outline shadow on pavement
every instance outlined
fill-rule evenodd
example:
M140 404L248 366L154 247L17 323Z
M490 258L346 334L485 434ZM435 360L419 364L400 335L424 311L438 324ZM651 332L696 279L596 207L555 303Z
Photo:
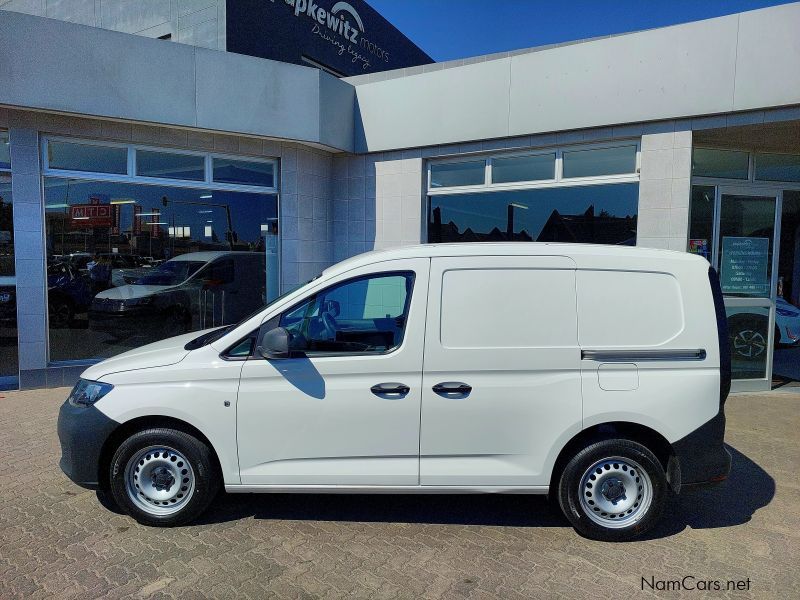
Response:
M518 495L478 495L317 494L222 494L195 524L209 524L249 518L287 520L312 520L342 522L372 522L527 527L568 527L568 522L544 496ZM775 493L774 479L754 462L728 445L733 458L732 471L729 480L711 488L686 490L677 497L670 493L661 523L644 539L668 538L688 527L699 529L735 526L748 522L757 510L769 504Z
M685 488L677 497L673 496L667 504L661 521L658 526L647 535L646 539L666 537L678 533L688 526L694 529L705 529L735 526L749 522L756 511L768 505L774 497L776 488L774 479L757 464L731 446L725 445L732 456L732 467L730 476L726 481L718 485L702 489Z

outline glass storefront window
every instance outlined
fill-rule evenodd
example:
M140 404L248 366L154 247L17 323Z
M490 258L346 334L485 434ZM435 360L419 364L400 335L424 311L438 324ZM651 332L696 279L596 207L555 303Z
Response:
M271 162L262 162L214 157L213 162L213 181L217 183L235 184L268 187L275 187L275 164Z
M635 173L637 146L620 146L620 147L567 151L563 152L563 178L569 178L600 176Z
M749 156L748 152L702 148L694 148L692 155L692 175L697 176L732 179L748 179L749 165Z
M274 237L277 212L277 195L45 177L45 203L50 361L101 359L172 335L236 322L277 294L276 290L266 289L278 282Z
M14 252L12 188L10 175L5 175L0 172L0 278L5 277L11 277L15 275Z
M11 165L9 136L7 132L0 132L0 169L10 169Z
M555 178L555 153L550 154L508 157L492 159L491 167L492 171L492 183L499 183L520 182L542 180L551 180Z
M448 187L472 185L483 185L485 182L485 160L431 164L430 169L430 188Z
M638 182L614 184L461 194L435 195L429 197L428 242L517 241L581 242L607 244L635 245L638 208Z
M127 174L128 170L127 163L128 150L124 147L108 146L74 142L69 142L54 140L49 140L47 144L47 151L48 167L52 169L113 174Z
M205 177L204 156L145 150L136 150L136 174L140 176L199 181L203 181Z
M688 252L702 256L711 263L712 257L712 243L715 195L715 188L711 186L702 186L694 185L692 189L691 195Z
M13 211L11 181L11 176L0 173L0 390L9 389L15 389L18 385L18 337L16 308L17 304L15 278L13 224Z
M767 360L769 355L769 307L762 307L725 306L730 340L732 376L735 379L760 379L766 377Z
M720 281L723 293L728 296L768 298L771 294L770 285L772 270L772 258L775 227L775 214L776 202L774 197L722 194L720 208L719 243L719 267Z
M778 264L778 276L776 300L775 331L776 341L773 362L773 372L776 376L791 380L800 380L800 190L785 190L783 195Z
M756 153L755 158L755 179L765 181L800 181L800 155L786 154L762 153Z

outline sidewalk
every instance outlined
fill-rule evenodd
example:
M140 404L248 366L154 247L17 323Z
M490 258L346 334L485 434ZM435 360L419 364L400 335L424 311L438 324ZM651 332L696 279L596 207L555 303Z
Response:
M581 539L540 496L331 496L309 495L221 496L198 525L172 529L149 529L101 507L93 493L74 486L57 469L59 454L55 430L56 412L69 390L63 389L0 393L0 589L0 598L93 598L98 596L148 598L341 598L346 596L389 598L446 598L703 597L702 591L654 591L641 578L657 586L673 580L739 582L748 590L712 592L714 597L747 598L800 598L800 501L800 393L785 387L769 393L732 395L728 402L728 441L734 459L729 481L715 488L682 495L671 503L660 526L644 541L612 545Z

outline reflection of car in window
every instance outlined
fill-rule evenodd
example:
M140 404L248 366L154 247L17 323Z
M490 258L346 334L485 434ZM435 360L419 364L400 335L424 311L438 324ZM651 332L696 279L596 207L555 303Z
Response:
M86 277L70 264L63 262L49 264L47 269L48 291L48 302L49 324L50 328L61 328L70 326L75 315L86 312L92 300L90 284Z
M800 340L800 308L791 304L781 297L776 300L776 345L796 345Z
M765 309L757 308L736 307L728 309L728 326L731 346L734 357L756 361L765 361L768 345L769 317ZM777 347L795 345L800 341L800 309L779 297L776 301L776 306L773 344Z
M265 256L261 253L220 251L187 253L169 260L155 267L142 269L143 273L130 283L111 288L97 294L92 302L89 317L90 330L106 332L119 339L136 336L158 339L182 333L202 327L211 327L235 322L263 304L265 277Z

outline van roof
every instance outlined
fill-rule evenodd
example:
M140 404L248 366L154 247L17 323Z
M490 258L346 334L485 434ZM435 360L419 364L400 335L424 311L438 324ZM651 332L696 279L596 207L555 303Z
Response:
M700 260L708 264L703 258L686 252L627 246L575 243L515 242L467 242L459 243L421 244L367 252L345 260L325 270L326 274L348 270L360 266L382 261L409 258L423 258L469 256L549 256L567 256L577 260L581 257L603 258L621 261L620 266L627 261L695 261Z

